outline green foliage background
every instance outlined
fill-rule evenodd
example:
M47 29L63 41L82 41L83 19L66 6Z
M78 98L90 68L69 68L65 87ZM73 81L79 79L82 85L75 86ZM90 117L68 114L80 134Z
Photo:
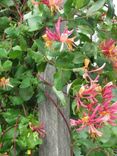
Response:
M14 88L8 87L4 89L0 87L0 136L1 134L0 142L2 146L0 149L0 153L8 152L10 156L14 155L14 148L16 148L17 155L27 155L28 150L33 150L35 156L36 148L38 151L38 145L42 144L42 139L38 137L37 132L32 132L28 125L29 125L29 121L35 125L39 125L38 116L38 104L41 104L46 97L44 93L43 82L38 76L44 71L47 64L51 64L56 68L56 72L54 76L53 88L52 88L59 98L61 105L65 107L66 102L64 93L62 91L65 86L71 85L68 96L71 97L71 116L74 117L78 115L74 110L76 105L72 97L75 96L82 84L85 83L82 77L83 73L82 69L85 57L91 59L90 68L93 68L94 61L99 67L106 61L106 66L101 76L100 83L103 83L103 80L112 81L116 85L117 74L113 69L111 63L104 57L99 48L99 43L105 39L114 38L116 41L117 37L117 28L116 22L116 17L114 13L114 8L112 0L67 0L64 6L64 13L62 14L58 12L53 14L47 6L43 5L36 6L32 5L31 1L19 0L1 0L0 3L0 77L10 78L10 82ZM86 131L84 131L79 134L73 131L73 136L74 152L75 156L103 156L109 154L114 156L114 150L117 146L117 128L107 126L104 130L104 137L94 142L89 138ZM75 47L73 52L69 52L66 47L63 52L60 52L60 43L56 43L53 48L50 49L46 48L42 36L44 33L46 27L53 28L59 16L61 16L67 23L68 29L74 29L73 36L76 36L75 41L79 41L79 45ZM106 14L103 20L102 14ZM94 33L96 37L94 40Z

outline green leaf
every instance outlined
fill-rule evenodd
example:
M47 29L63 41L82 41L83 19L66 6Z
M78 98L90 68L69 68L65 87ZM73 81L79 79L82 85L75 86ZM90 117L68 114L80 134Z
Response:
M73 63L76 64L82 64L83 67L84 58L85 60L86 56L79 52L77 52L74 54L74 58Z
M2 114L7 123L11 124L15 123L17 118L19 114L19 111L12 109L7 109L7 111L3 113Z
M9 18L5 16L4 17L0 17L0 33L3 33L4 29L6 29L9 25Z
M100 149L96 148L98 149L94 148L96 150L91 149L93 150L86 156L106 156L108 154L109 156L109 153L107 151L106 153L104 149Z
M27 45L27 41L24 37L20 35L19 38L20 46L23 51L26 51L28 46Z
M75 99L72 103L71 109L72 108L73 115L76 115L77 111L76 113L77 105L76 101Z
M36 52L29 50L29 54L32 59L34 59L37 64L42 64L40 63L44 61L44 57L40 52Z
M53 89L60 101L63 106L66 105L66 100L64 95L62 91L58 91L54 86Z
M9 28L5 29L5 33L10 37L13 38L17 38L19 34L19 33L15 27L7 27Z
M113 134L117 136L117 127L115 126L111 128L113 129L112 130Z
M107 0L98 0L88 9L87 14L87 16L90 16L95 14L98 10L102 8L106 1Z
M76 8L79 9L87 5L90 1L91 0L74 0L73 3Z
M19 105L23 104L23 101L20 97L16 96L10 96L9 98L12 104L15 105Z
M67 0L64 6L64 9L67 16L70 11L72 7L73 0Z
M12 67L12 62L9 60L8 60L4 62L2 66L4 71L9 71Z
M107 0L108 5L108 9L107 16L111 18L113 18L113 17L115 13L114 5L113 0Z
M42 144L42 138L41 140L38 136L38 133L36 132L32 132L26 129L27 130L23 129L25 130L21 136L19 138L18 142L17 142L20 146L21 147L25 149L34 149L35 147L36 146L40 144Z
M81 150L78 146L74 146L74 149L73 149L75 156L84 156L81 154Z
M81 87L81 85L83 82L83 80L79 78L77 79L75 79L72 83L71 89L73 90L73 95L76 95Z
M60 54L56 61L56 66L62 69L68 69L68 70L73 68L74 66L73 62L74 56L72 53L64 52Z
M115 102L117 101L117 88L113 88L112 92L113 90L113 97L112 101ZM114 73L113 72L113 74L114 74ZM113 76L113 75L112 74L112 76Z
M21 47L17 45L18 46L13 47L11 52L9 53L9 57L13 59L20 58L21 58L22 54L22 52Z
M4 49L0 48L0 59L3 58L7 58L7 51Z
M41 12L40 12L38 7L34 7L34 8L33 12L30 12L24 15L24 20L27 20L29 28L29 31L32 31L30 32L38 30L42 28L42 16Z
M32 78L28 77L24 79L23 80L21 83L20 88L26 88L31 86L31 79Z
M58 70L54 75L54 84L57 90L62 90L65 85L68 81L70 79L71 73L70 71L60 70Z
M88 138L87 130L81 130L83 131L79 132L79 138L84 139Z
M40 104L44 101L46 100L44 92L42 89L38 89L40 90L37 92L39 92L36 97L37 99L37 103Z
M12 48L14 49L12 50L17 51L21 51L21 47L18 45Z
M6 6L9 7L14 5L14 4L13 0L1 0L0 2L1 4Z
M94 31L95 30L91 29L93 28L88 25L79 25L78 28L79 26L79 31L83 33L81 34L89 35L93 35Z
M98 53L98 49L96 44L94 43L90 43L86 42L83 46L81 50L82 50L82 52L86 54L86 57L87 55L90 59L93 55L94 59L97 59Z
M24 101L26 101L30 100L34 93L33 89L30 85L30 87L24 88L20 88L19 93L19 94Z
M11 142L10 141L14 136L14 127L12 128L10 128L8 132L7 130L7 132L4 136L3 141L4 139L7 145L7 142Z
M103 134L101 138L100 136L100 140L103 144L104 143L108 142L111 137L111 130L109 126L106 126L102 128L101 131Z

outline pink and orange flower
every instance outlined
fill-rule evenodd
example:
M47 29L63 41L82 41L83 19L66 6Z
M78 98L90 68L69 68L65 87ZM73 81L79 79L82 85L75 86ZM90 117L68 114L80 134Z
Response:
M117 102L112 102L114 96L113 94L113 90L115 87L112 82L107 83L104 87L101 87L98 81L99 77L99 75L94 79L92 79L90 75L92 73L89 71L84 71L86 72L84 77L88 83L84 85L80 88L78 93L76 96L76 101L78 110L80 111L80 109L84 111L83 112L82 114L81 112L80 119L71 119L70 122L71 126L76 128L77 131L80 131L85 128L88 128L89 133L92 138L93 136L93 138L102 136L102 132L98 130L101 128L107 123L112 125L115 126L117 125Z
M7 78L3 77L1 78L0 79L0 87L1 87L5 89L7 86L12 87L13 87L10 83L10 82L9 78L5 79Z
M100 115L99 119L97 119L101 122L107 122L112 125L117 125L115 122L115 121L117 118L117 102L113 103L112 102L113 96L114 98L112 91L114 87L115 86L111 83L113 82L108 83L103 89L102 94L103 101L99 111Z
M117 126L116 119L117 121L117 102L114 103L109 105L108 105L105 103L103 103L103 104L99 111L100 115L99 119L98 117L98 122L103 123L108 123L112 125L113 126Z
M30 128L33 132L37 132L39 136L39 137L44 138L46 134L44 127L44 124L41 123L41 124L37 126L32 124L33 123L29 123L29 126Z
M61 17L60 17L55 25L55 31L53 32L48 28L46 28L46 33L43 37L46 43L47 46L49 42L49 41L54 42L55 41L63 43L62 44L61 46L62 48L63 51L63 45L66 44L67 45L69 50L73 50L74 41L75 37L70 38L68 37L72 34L73 30L69 31L66 27L62 33L61 34L60 28L61 30Z
M116 46L115 45L116 41L112 39L108 39L110 40L106 40L101 43L100 47L104 54L105 55L108 57L110 57L110 56L115 54L117 51Z
M48 6L48 9L49 7L52 12L56 11L60 11L61 5L62 7L63 0L42 0L42 3Z
M117 69L117 48L116 44L117 42L116 41L112 39L108 39L108 40L103 41L100 46L101 49L104 55L112 62L114 69Z
M34 0L32 0L32 4L34 5L38 5L37 6L41 4L45 4L49 9L50 7L51 12L53 13L55 11L60 11L60 9L63 3L63 0L42 0L39 2L38 2Z
M88 127L88 129L89 133L92 138L100 137L102 136L102 132L97 129L96 127L100 126L98 125L100 122L97 117L97 113L100 106L101 105L97 105L97 107L96 107L91 115L89 114L84 113L82 118L77 120L71 119L70 122L71 126L76 127L77 127L76 130L79 131L83 130L84 128Z

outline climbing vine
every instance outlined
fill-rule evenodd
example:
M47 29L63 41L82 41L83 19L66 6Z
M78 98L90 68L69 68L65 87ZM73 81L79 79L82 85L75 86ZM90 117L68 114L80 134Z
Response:
M63 118L71 136L72 152L76 156L112 155L116 154L117 138L117 86L117 48L116 44L117 34L117 19L115 13L114 5L112 0L27 0L1 0L0 3L0 153L5 156L28 155L38 155L39 144L41 145L46 136L45 123L40 122L38 115L39 111L38 106L42 104L45 99L51 101L54 107L56 107L62 118ZM52 85L42 77L42 74L45 70L47 64L51 64L56 70L53 83ZM70 122L68 123L60 107L66 107L67 102L66 97L70 98ZM58 98L60 104L58 105L46 91L43 86L46 85L50 87Z

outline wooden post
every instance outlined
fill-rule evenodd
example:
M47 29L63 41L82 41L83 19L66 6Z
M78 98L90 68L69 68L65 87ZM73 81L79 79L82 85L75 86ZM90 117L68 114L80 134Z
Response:
M44 123L45 123L46 136L42 145L40 146L39 151L39 156L70 156L70 137L68 129L65 123L65 122L55 106L54 106L52 102L48 97L47 100L42 104L39 107L40 120ZM43 76L44 79L51 83L53 83L53 75L55 72L55 67L52 66L48 64L44 73ZM51 87L49 87L45 86L45 90L49 95L55 102L55 103L59 103L58 102L57 98L53 92ZM63 108L65 109L61 108L63 113L65 117L68 121L69 123L69 104Z

